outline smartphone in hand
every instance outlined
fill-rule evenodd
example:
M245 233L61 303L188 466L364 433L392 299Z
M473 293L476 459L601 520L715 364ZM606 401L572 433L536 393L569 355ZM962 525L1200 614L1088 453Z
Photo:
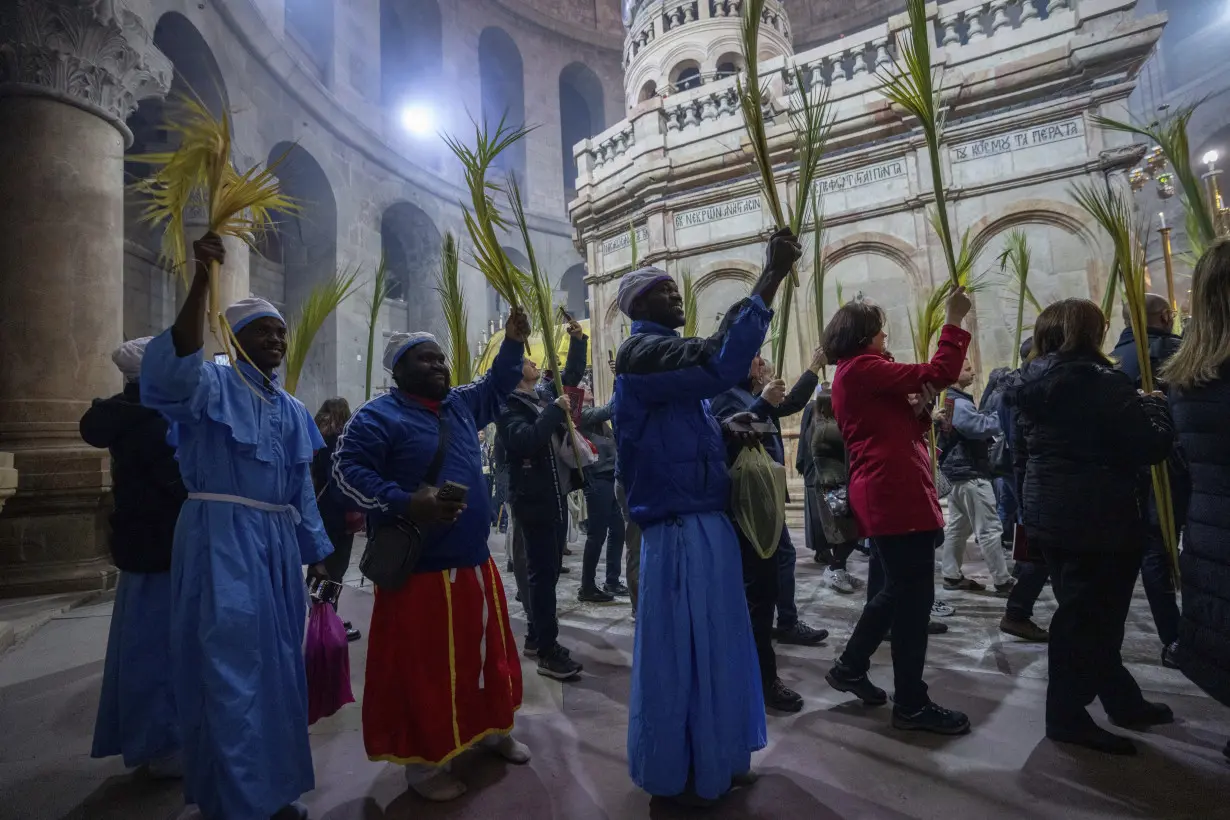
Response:
M441 500L460 503L464 503L468 494L468 487L452 481L446 481L440 488L437 493L437 497Z

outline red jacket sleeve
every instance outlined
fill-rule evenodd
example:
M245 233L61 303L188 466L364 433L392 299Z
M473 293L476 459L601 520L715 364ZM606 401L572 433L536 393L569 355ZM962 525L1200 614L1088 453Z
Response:
M884 395L896 395L903 396L919 393L925 383L941 389L954 384L959 377L971 338L969 333L957 326L945 325L941 332L937 349L930 362L921 364L907 364L894 362L879 356L864 356L858 368L849 374L864 389Z

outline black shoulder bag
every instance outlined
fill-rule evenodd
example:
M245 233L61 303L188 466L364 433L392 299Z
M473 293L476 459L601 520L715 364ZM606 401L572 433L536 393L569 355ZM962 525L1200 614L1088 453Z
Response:
M380 524L369 538L360 561L360 572L378 587L394 591L403 586L413 572L421 554L423 543L422 533L414 523L399 515L396 519ZM450 429L444 419L440 416L437 448L424 477L424 485L433 485L438 478L445 456Z

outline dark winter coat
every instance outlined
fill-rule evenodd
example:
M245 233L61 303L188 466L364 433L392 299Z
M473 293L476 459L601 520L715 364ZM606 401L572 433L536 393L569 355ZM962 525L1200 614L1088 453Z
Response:
M1093 358L1052 354L1028 363L1011 378L1003 397L1004 405L1015 417L1012 439L1021 519L1030 542L1059 544L1068 549L1094 551L1135 551L1143 548L1145 534L1143 516L1148 478L1146 466L1164 461L1172 450L1174 435L1165 400L1140 396L1128 376Z
M614 480L617 453L614 433L609 422L613 411L613 402L602 406L583 409L581 413L581 432L594 445L598 452L598 460L586 470L589 475L599 478Z
M1176 432L1190 466L1191 492L1181 558L1183 619L1180 628L1180 664L1186 676L1224 705L1230 705L1230 423L1230 365L1225 365L1217 382L1192 390L1171 392L1170 400Z
M796 459L795 464L797 473L804 478L806 486L810 487L814 486L814 477L815 469L811 445L812 435L812 426L814 418L815 404L814 400L808 402L803 411L800 424L799 444L796 449Z
M95 400L79 422L81 436L89 445L110 450L114 507L110 518L112 562L122 571L148 573L169 572L174 533L180 509L187 497L173 449L166 443L167 423L159 413L141 405L138 384L132 383L122 393L107 399Z
M944 475L952 482L992 478L990 451L993 438L1001 433L998 416L996 412L976 410L970 394L956 387L950 387L947 391L948 398L952 400L952 415L947 430L939 435L940 468Z
M1181 338L1165 330L1147 328L1151 372L1156 376L1163 364L1176 353L1181 343ZM1119 340L1111 355L1118 363L1120 369L1130 377L1138 388L1141 386L1141 373L1132 328L1129 326L1123 330Z
M781 427L780 420L803 410L818 386L818 376L809 370L804 372L779 405L775 406L766 401L761 394L752 394L750 381L745 381L716 397L711 403L711 413L721 421L740 412L752 412L762 420L773 424L778 432L774 436L765 437L765 448L778 464L784 464L784 445L780 431Z
M814 472L814 487L825 490L848 483L847 454L839 426L835 419L829 418L813 413L809 440L806 447L811 455Z

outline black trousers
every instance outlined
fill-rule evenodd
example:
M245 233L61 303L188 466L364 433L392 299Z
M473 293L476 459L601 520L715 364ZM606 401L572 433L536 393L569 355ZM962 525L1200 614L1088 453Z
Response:
M554 647L558 641L558 632L556 587L559 576L560 558L566 536L566 524L560 520L524 519L514 510L514 568L526 607L528 619L527 638L537 642L540 653ZM522 564L524 569L518 572L518 564Z
M763 559L735 524L735 528L740 544L745 592L748 604L753 636L757 652L763 685L767 688L777 679L776 658L772 643L774 616L778 594L778 557L776 553Z
M343 532L327 532L327 535L334 548L334 552L324 559L323 564L330 580L341 584L350 565L354 536Z
M1145 550L1141 566L1141 577L1159 638L1164 646L1168 646L1178 639L1180 616L1169 556L1166 551L1160 528L1149 525Z
M1093 722L1085 708L1099 697L1108 715L1129 715L1141 706L1143 697L1139 686L1123 664L1121 653L1126 621L1141 560L1141 551L1097 552L1076 551L1044 543L1039 545L1047 561L1058 606L1050 624L1049 671L1046 711L1047 726L1054 728L1080 728Z
M1044 588L1050 573L1045 561L1019 561L1015 564L1013 572L1017 582L1010 592L1004 613L1008 619L1022 621L1032 619L1034 606Z
M864 675L869 670L871 657L891 627L894 637L891 645L894 673L894 703L904 711L915 712L930 703L923 677L928 641L927 627L934 598L934 552L938 530L901 535L872 537L871 542L873 567L869 570L868 589L869 599L839 660L842 670L852 676Z
M604 543L606 547L606 560L605 583L615 586L620 581L625 533L623 513L616 499L614 476L591 476L585 490L588 512L588 522L582 569L582 588L596 587L596 574Z

